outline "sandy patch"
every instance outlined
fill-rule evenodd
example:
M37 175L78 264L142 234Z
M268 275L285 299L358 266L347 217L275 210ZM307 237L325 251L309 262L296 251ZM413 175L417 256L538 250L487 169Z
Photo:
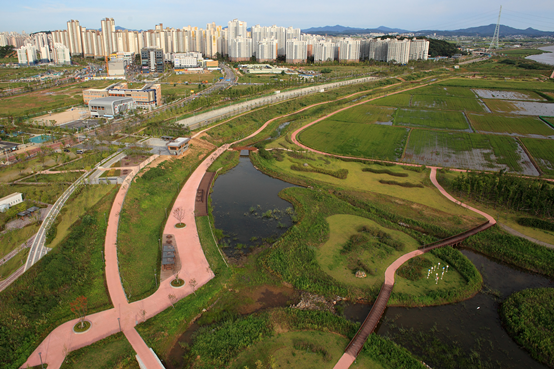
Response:
M51 120L55 121L54 125L58 125L69 122L90 117L90 113L88 109L80 108L73 108L59 113L55 113L43 115L33 119L33 123L34 122L40 125L52 126Z

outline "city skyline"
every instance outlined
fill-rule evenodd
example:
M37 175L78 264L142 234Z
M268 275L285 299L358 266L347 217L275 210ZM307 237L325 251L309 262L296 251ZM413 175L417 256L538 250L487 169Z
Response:
M501 24L522 29L530 27L545 31L554 31L552 20L543 14L554 13L554 2L547 0L537 0L530 4L512 0L484 4L475 0L459 3L431 0L420 0L415 4L406 0L398 0L393 7L385 3L369 4L367 2L353 3L346 9L337 8L336 3L325 0L312 4L305 3L299 4L287 0L276 3L252 3L245 1L232 4L215 0L203 2L201 8L187 8L190 4L168 0L155 3L115 3L102 0L93 3L60 1L46 2L31 0L23 4L15 2L7 3L3 8L4 20L0 26L0 32L25 32L29 33L61 29L69 19L79 19L82 26L92 29L100 29L100 20L108 17L116 19L118 25L128 29L146 30L161 22L167 27L180 28L188 25L202 27L212 22L226 26L228 19L238 18L252 25L269 26L275 24L305 29L337 24L358 28L375 28L382 26L416 31L425 29L450 30L496 23L499 7L503 5Z

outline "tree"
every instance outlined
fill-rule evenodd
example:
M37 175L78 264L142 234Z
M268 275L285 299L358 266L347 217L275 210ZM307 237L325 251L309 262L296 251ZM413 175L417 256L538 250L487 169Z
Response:
M171 304L174 309L174 303L176 303L178 301L176 296L173 294L168 294L168 297Z
M190 280L189 283L193 290L193 292L196 296L196 292L195 292L197 284L197 282L194 278Z
M75 301L70 303L70 307L72 312L79 318L79 320L81 328L83 328L88 306L87 298L84 296L78 296Z
M181 207L178 207L173 210L172 215L177 219L179 223L177 224L182 225L183 223L183 221L186 215L186 213L185 209Z

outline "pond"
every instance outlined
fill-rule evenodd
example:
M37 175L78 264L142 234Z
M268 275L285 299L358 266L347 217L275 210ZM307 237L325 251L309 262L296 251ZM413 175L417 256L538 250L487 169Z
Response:
M526 57L526 59L530 59L541 63L552 65L554 65L554 45L552 46L548 46L539 48L539 49L547 52L542 54L537 55L533 55Z
M293 206L288 202L280 198L278 194L282 189L295 186L286 182L267 176L255 168L248 157L240 156L239 165L217 178L211 195L215 227L223 231L225 236L220 243L225 254L230 257L239 257L249 253L256 247L265 242L273 243L279 237L293 224L292 220L295 216Z
M434 307L412 308L390 307L386 309L380 324L376 330L377 334L389 337L421 358L433 368L547 368L535 360L508 335L502 326L499 311L500 303L513 293L527 288L554 287L554 282L548 278L503 264L468 250L461 252L470 259L483 275L484 289L471 299L455 304ZM344 313L346 317L357 322L363 320L372 306L359 304L345 307Z

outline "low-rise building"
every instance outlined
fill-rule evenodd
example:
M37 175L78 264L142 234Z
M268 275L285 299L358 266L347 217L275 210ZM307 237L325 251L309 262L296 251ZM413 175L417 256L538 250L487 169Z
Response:
M135 102L132 98L128 97L118 97L111 96L92 100L89 103L89 108L91 116L96 117L108 117L110 118L115 116L126 111L134 110L136 106Z
M83 100L85 104L89 104L92 100L111 96L114 97L131 97L135 102L137 107L149 107L162 105L162 101L161 84L146 84L140 89L129 89L127 83L124 82L111 85L103 89L89 89L83 90Z
M16 192L2 198L0 198L0 212L4 212L8 210L9 210L9 208L23 202L22 193Z
M190 138L179 137L172 141L167 144L168 149L171 155L179 155L185 151L188 148L189 144Z

